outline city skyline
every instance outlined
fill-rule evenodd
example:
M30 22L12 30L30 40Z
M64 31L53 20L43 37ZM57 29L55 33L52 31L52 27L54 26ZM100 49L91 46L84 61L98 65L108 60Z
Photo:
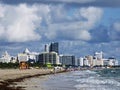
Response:
M58 53L60 52L59 47L59 43L57 42L50 42L52 43L48 43L44 45L43 50L44 51L38 52L29 50L31 49L26 48L22 51L18 53L14 56L11 55L11 53L8 54L8 51L4 51L1 56L1 57L5 55L10 55L8 56L14 57L18 57L20 53L20 56L24 54L26 55L27 53L27 55L31 54L35 54L36 55L46 53L44 54L50 53L54 53L58 55L59 57L62 56L73 56L77 58L83 58L81 57L85 58L91 56L93 57L93 59L97 57L98 61L100 59L104 59L108 58L106 59L112 58L117 59L117 58L113 56L105 57L104 52L100 51L95 51L95 52L91 54L87 54L83 56L78 56L74 54L66 53Z
M59 43L57 42L53 42L49 44L45 44L45 45L44 49L45 48L43 52L33 52L28 50L30 49L26 48L23 52L17 54L17 56L11 56L6 50L4 53L0 58L0 62L5 63L15 63L20 62L18 63L23 62L34 63L45 64L49 63L59 65L66 65L79 66L84 67L82 66L87 66L91 67L96 66L114 66L119 65L119 64L118 60L114 57L104 58L104 53L102 52L95 52L94 55L89 55L78 57L77 57L74 55L61 54L59 55L58 51L59 53L58 47L59 49ZM48 49L49 46L50 48L50 50L46 50ZM51 50L51 46L52 44L52 48ZM48 47L45 46L48 45Z
M0 52L0 56L6 50L13 55L15 55L20 52L24 50L25 48L29 48L32 52L33 51L39 52L44 51L44 46L46 43L53 42L59 42L60 46L60 53L67 54L65 53L72 54L73 54L79 57L81 56L90 55L97 51L99 52L103 50L105 57L114 56L119 60L120 58L120 45L119 47L120 41L120 36L119 38L120 32L120 1L118 0L111 0L107 1L101 0L100 1L96 0L43 0L0 0Z

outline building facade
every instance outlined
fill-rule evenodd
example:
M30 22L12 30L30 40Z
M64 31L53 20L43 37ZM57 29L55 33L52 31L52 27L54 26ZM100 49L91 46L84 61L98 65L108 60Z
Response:
M0 59L0 62L7 63L9 63L11 59L11 57L6 50Z
M21 62L26 62L35 63L37 60L37 56L40 54L35 52L30 52L27 48L22 52L24 53L19 53L17 57L18 57L18 61Z
M103 59L103 52L102 51L100 52L95 52L95 56L98 61L100 58L100 60Z
M52 42L49 47L49 52L55 52L59 54L59 46L58 42Z
M84 61L83 63L84 59L83 61L84 58L80 57L78 60L78 66L84 66Z
M60 63L63 65L75 65L75 56L71 55L61 55L60 58Z
M60 64L59 61L59 57L57 53L55 52L44 52L40 54L39 53L39 57L38 62L41 64L45 64L49 63L54 64Z
M49 52L49 44L45 44L44 49L45 52Z
M89 55L84 57L88 60L88 65L91 66L93 66L93 56Z

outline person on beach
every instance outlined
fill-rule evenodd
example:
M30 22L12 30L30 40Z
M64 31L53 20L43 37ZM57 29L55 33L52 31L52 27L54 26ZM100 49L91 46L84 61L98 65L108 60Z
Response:
M54 69L53 68L54 71L54 75L56 73L57 69L55 66Z

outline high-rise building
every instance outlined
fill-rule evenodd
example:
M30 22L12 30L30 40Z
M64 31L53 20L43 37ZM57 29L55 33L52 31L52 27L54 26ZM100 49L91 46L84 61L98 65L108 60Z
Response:
M55 52L59 54L59 46L58 42L52 42L49 47L49 52Z
M85 58L80 57L78 60L78 66L83 66L84 64L83 60L84 61L83 59Z
M104 64L104 59L93 59L93 65L91 66L103 66Z
M45 64L49 63L54 64L60 64L59 61L59 57L57 53L55 52L44 52L40 54L39 53L39 57L38 62L41 64Z
M17 57L18 57L18 61L20 62L24 62L22 61L27 62L33 63L37 61L37 57L39 54L35 52L30 52L27 48L22 52L24 53L19 53Z
M95 57L98 59L103 59L103 52L95 52Z
M118 65L118 60L116 58L112 57L110 57L109 59L108 57L109 63L110 66L114 66Z
M2 56L2 58L0 58L0 62L7 63L9 63L11 59L11 57L6 50L5 52Z
M64 65L75 65L75 56L71 55L61 55L60 58L60 63Z
M103 64L104 66L108 66L109 64L109 60L107 59L103 59Z
M84 58L83 61L83 65L86 66L90 66L87 58Z
M45 52L49 52L49 44L45 44L45 48L44 46Z
M87 58L88 62L90 66L93 66L93 56L89 55L84 57Z

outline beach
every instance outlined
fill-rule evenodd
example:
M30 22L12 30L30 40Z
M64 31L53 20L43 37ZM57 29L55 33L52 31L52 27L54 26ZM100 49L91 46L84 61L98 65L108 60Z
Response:
M22 87L14 87L15 82L22 82L24 79L29 78L40 76L49 75L49 74L53 74L53 72L51 72L51 69L27 69L23 70L17 69L0 69L0 90L22 90ZM61 72L63 71L59 71L57 72ZM11 86L13 87L10 87Z
M71 71L67 72L65 70L58 71L54 74L55 73L51 72L51 69L28 69L24 70L14 69L4 69L0 70L0 90L119 90L120 86L120 69L110 69L92 70L85 70ZM66 72L66 73L60 73L62 72ZM59 73L61 74L56 74Z
M31 81L33 81L32 84L31 85L36 85L36 87L28 86L26 87L32 87L32 89L30 90L41 90L41 89L39 89L42 85L42 89L43 90L120 90L120 69L104 69L100 70L87 70L73 71L65 73L64 73L53 75L44 76L48 78L44 80L43 81L40 77L32 79ZM26 82L28 85L30 84ZM33 82L37 82L35 84ZM25 89L28 90L30 89ZM39 82L40 81L42 82Z
M25 90L120 90L120 69L103 69L101 70L85 70L75 71L65 72L67 73L54 74L43 76L27 79L22 82L16 84L19 86L21 86L25 87Z

